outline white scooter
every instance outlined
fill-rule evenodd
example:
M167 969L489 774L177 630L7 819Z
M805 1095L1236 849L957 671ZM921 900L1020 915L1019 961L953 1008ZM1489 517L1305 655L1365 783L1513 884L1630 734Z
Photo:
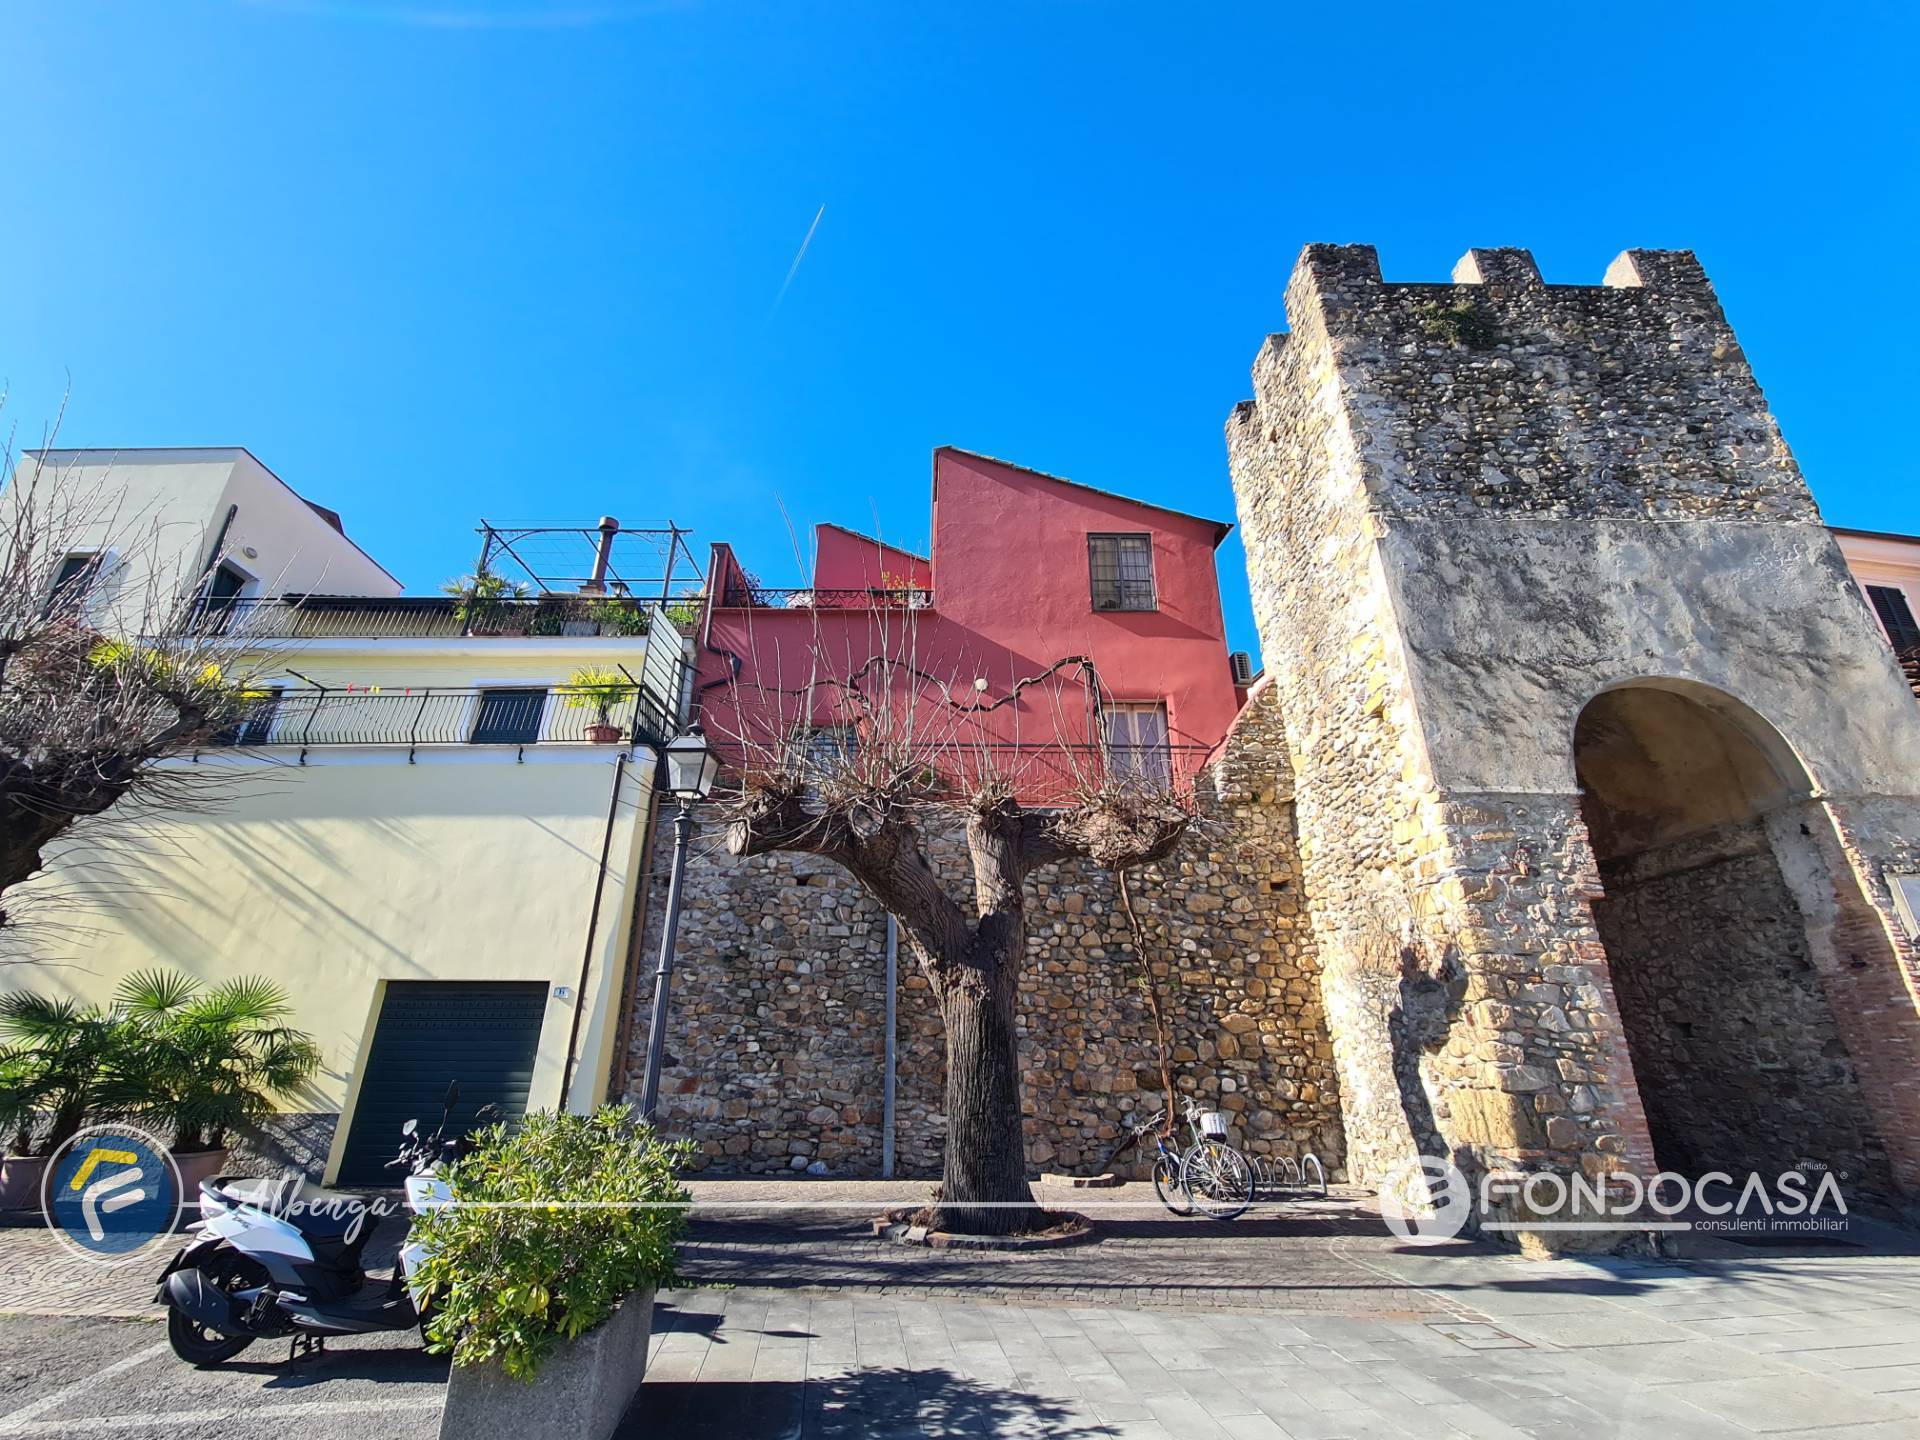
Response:
M427 1252L417 1242L404 1244L389 1282L371 1286L360 1257L381 1216L365 1196L324 1190L296 1177L279 1180L219 1176L200 1184L200 1220L187 1228L194 1236L162 1273L155 1301L167 1305L168 1340L177 1356L201 1369L218 1365L261 1338L293 1338L288 1360L323 1349L325 1337L423 1328L430 1316L409 1283ZM439 1174L443 1163L457 1157L463 1141L443 1137L459 1092L457 1082L447 1092L441 1124L431 1136L421 1137L417 1121L407 1121L396 1166L404 1167L406 1207L415 1215L452 1203L451 1191Z

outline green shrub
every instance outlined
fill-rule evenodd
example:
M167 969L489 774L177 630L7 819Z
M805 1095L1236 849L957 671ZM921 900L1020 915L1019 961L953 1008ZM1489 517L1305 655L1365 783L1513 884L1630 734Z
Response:
M690 634L699 621L703 602L698 596L676 601L664 607L664 614L677 630L683 634Z
M1436 301L1424 302L1415 308L1415 320L1423 335L1459 347L1482 349L1490 347L1498 338L1492 322L1482 313L1471 298L1463 298L1446 304Z
M637 636L646 634L649 626L648 612L639 604L629 599L610 598L594 602L587 609L587 617L596 622L602 635Z
M428 1347L464 1366L496 1361L515 1379L530 1380L561 1338L572 1339L608 1320L619 1303L637 1289L672 1285L689 1196L674 1175L695 1153L690 1142L663 1143L622 1106L606 1106L592 1116L535 1113L513 1126L495 1125L476 1135L477 1150L451 1168L448 1179L456 1204L421 1216L413 1236L429 1250L416 1278L432 1291Z

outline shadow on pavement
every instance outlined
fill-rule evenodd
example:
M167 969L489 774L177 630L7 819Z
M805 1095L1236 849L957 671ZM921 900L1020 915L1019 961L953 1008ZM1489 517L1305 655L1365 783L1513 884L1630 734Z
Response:
M1033 1395L974 1380L937 1367L924 1369L887 1368L803 1381L651 1383L645 1386L617 1435L628 1440L689 1440L689 1436L729 1440L774 1440L778 1437L881 1437L885 1436L1043 1434L1058 1440L1112 1433L1100 1427L1088 1427L1062 1405Z

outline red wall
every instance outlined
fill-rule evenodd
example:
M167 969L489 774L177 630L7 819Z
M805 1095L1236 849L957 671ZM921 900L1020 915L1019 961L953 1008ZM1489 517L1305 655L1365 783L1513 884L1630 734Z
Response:
M827 724L841 719L823 675L847 675L877 652L952 682L961 703L989 703L1066 656L1090 657L1108 701L1165 701L1177 766L1189 769L1224 736L1239 707L1227 657L1213 552L1227 528L946 447L934 453L932 563L830 526L816 531L816 583L824 590L864 589L880 584L879 575L904 576L932 591L931 606L869 605L863 608L713 606L708 613L700 664L701 708L709 732L720 738L756 728L771 734L797 723ZM1077 669L991 712L987 724L998 741L1043 749L1050 742L1085 746L1092 738L1084 680ZM1092 608L1086 537L1108 531L1152 534L1157 609L1149 612L1097 612ZM736 562L728 546L714 546L712 589L721 598ZM851 596L822 597L845 606ZM970 718L971 734L986 728Z
M931 588L932 568L928 559L836 525L822 524L815 526L814 586L824 589L895 588L906 586Z

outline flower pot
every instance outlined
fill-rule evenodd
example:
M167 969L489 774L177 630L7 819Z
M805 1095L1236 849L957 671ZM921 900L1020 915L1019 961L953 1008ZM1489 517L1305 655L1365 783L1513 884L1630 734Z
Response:
M9 1155L0 1160L0 1211L37 1210L41 1204L41 1188L47 1162L45 1156L31 1157Z
M622 727L609 724L594 724L586 727L586 732L589 742L597 744L609 744L618 743L623 737Z
M530 1383L514 1380L495 1363L455 1367L450 1371L439 1434L445 1440L526 1440L530 1436L566 1436L586 1440L607 1440L618 1427L645 1374L655 1291L645 1288L629 1295L606 1322L571 1341L561 1340Z
M223 1149L181 1152L173 1150L172 1157L179 1172L182 1186L182 1201L190 1208L197 1205L200 1183L223 1173L229 1159L229 1150Z

